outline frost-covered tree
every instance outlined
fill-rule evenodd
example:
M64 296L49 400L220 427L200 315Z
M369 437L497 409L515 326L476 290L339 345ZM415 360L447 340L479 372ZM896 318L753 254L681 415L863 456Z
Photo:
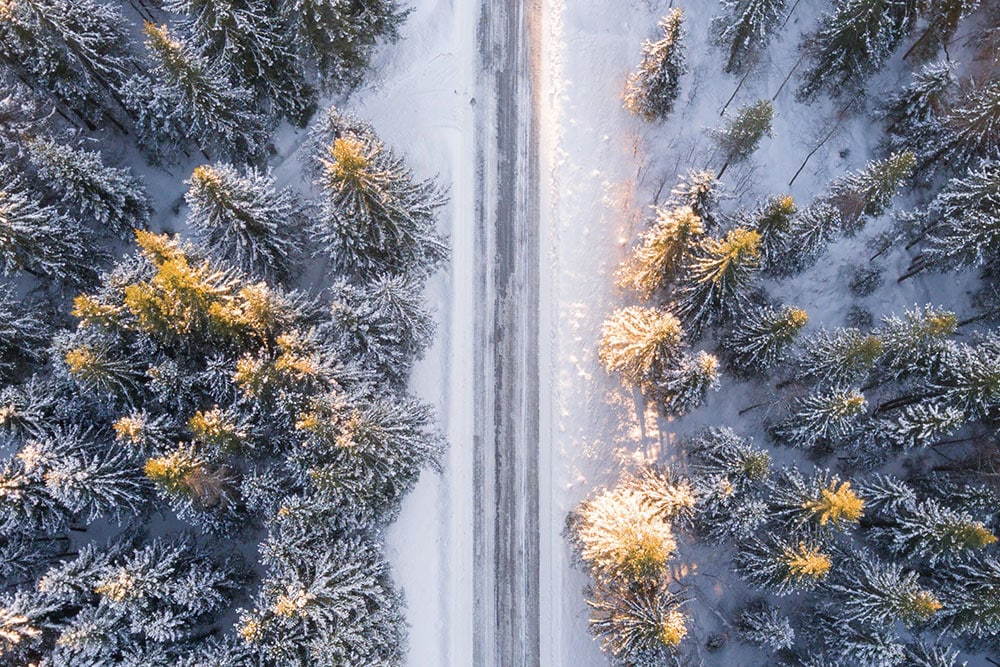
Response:
M0 290L0 375L6 378L11 374L23 371L27 364L36 363L42 358L44 348L50 334L48 324L42 320L36 310L23 307L11 285L1 285Z
M725 14L712 18L713 41L726 49L727 55L725 68L726 73L741 73L751 68L767 45L779 27L786 8L786 0L723 0L722 5Z
M748 487L765 481L770 473L771 458L768 452L753 445L752 439L739 436L736 432L727 427L718 428L712 427L685 441L685 450L691 459L690 467L700 475L712 479L724 479L732 492L741 492Z
M922 585L916 572L904 570L898 563L883 563L870 556L852 557L844 569L839 571L827 587L834 594L831 603L834 614L845 622L871 626L892 627L897 621L909 626L926 623L943 607L936 594Z
M48 137L28 139L26 146L29 160L46 187L58 196L63 205L79 217L93 220L114 233L130 239L133 229L145 227L151 211L150 201L145 189L128 169L105 166L100 153L59 143Z
M587 603L591 609L590 632L601 641L602 650L610 654L618 663L643 667L665 663L674 653L676 648L687 634L685 618L680 610L683 600L668 590L664 584L639 587L632 587L616 582L598 581L589 591Z
M947 342L955 333L957 328L957 318L954 313L928 305L905 311L903 316L891 315L884 317L878 335L882 345L882 355L879 362L893 378L912 376L925 377L936 370L948 347Z
M958 408L938 404L932 400L906 406L890 418L878 421L879 435L894 448L906 451L935 444L938 440L953 434L969 421L966 412Z
M737 633L741 640L772 653L793 647L795 640L795 633L788 618L777 608L764 601L759 601L748 606L736 620Z
M271 174L251 168L242 174L230 164L197 166L187 182L189 186L185 199L190 209L188 221L208 249L219 259L228 259L249 275L279 280L291 275L301 250L304 223L300 206L291 190L277 188Z
M48 492L39 470L19 458L5 462L0 471L0 534L4 535L41 533L51 535L59 534L67 528L72 516L71 511Z
M953 93L957 82L953 63L943 60L938 62L927 64L914 74L912 82L890 98L881 110L881 115L886 127L888 145L891 149L919 151L922 156L928 152L927 145L932 153L942 130L941 121L953 102Z
M84 117L93 117L94 110L105 106L105 95L109 94L117 99L134 65L127 46L126 20L114 6L92 0L7 0L0 9L0 61L29 81L38 89L50 94Z
M740 542L734 561L737 573L750 585L759 590L782 596L796 592L812 590L825 581L831 570L832 562L830 553L822 542L808 536L796 541L788 541L771 533L762 537L758 534Z
M215 462L195 446L182 444L161 456L151 457L144 464L143 471L158 493L182 519L216 533L223 534L233 531L244 516L234 471Z
M676 291L675 313L697 334L707 326L740 314L745 310L749 298L748 289L756 277L760 267L760 235L755 231L738 228L729 231L723 239L708 238L701 242L688 261L683 279Z
M968 513L954 511L932 499L919 502L906 502L887 516L892 526L878 532L888 544L891 551L906 558L918 559L932 566L941 561L952 561L971 552L982 549L997 542L997 538L982 522L974 520Z
M959 651L950 646L930 645L919 642L906 645L906 658L913 667L967 667L967 662L958 663L958 659L960 655Z
M817 31L808 36L803 47L812 62L803 76L803 82L799 92L803 98L811 98L824 89L834 92L845 92L844 87L858 82L881 67L902 39L916 18L916 3L911 0L836 0L832 13L824 13Z
M929 265L940 270L983 266L993 263L1000 254L1000 199L1000 163L985 160L962 177L950 180L919 218L924 228L929 230L927 240L922 251Z
M662 120L672 111L680 88L680 79L686 70L684 48L683 10L675 7L658 23L663 35L659 40L643 42L643 59L637 71L629 76L624 95L625 109L649 122Z
M707 394L709 390L718 388L719 374L719 366L717 358L704 350L694 354L685 353L677 360L676 364L667 369L653 381L653 393L660 408L665 414L680 417L703 405L707 398Z
M956 408L967 414L977 417L986 417L1000 402L1000 357L997 356L995 346L984 343L977 346L962 344L952 344L942 356L939 372L934 375L930 382L930 393L947 406Z
M670 283L681 268L686 257L704 232L702 220L690 206L656 207L654 221L651 227L641 235L639 243L617 273L619 286L635 289L643 299L647 299Z
M860 230L867 219L876 218L883 214L902 185L909 179L916 162L915 154L908 151L895 154L882 160L870 161L863 169L848 174L835 180L830 186L824 199L840 213L841 231L850 235Z
M833 655L840 656L848 655L859 664L875 667L899 667L905 663L906 650L897 633L890 629L866 625L844 625L836 627L836 631L828 640Z
M859 391L852 389L830 389L793 400L789 416L773 427L773 434L779 443L794 447L810 447L821 441L835 441L846 436L855 428L867 409L867 400Z
M1000 156L1000 86L1000 80L993 79L979 86L971 88L952 106L942 120L943 130L940 146L935 155L937 160L955 170L966 168L975 164L981 159L995 159Z
M951 633L981 638L1000 636L1000 562L995 555L976 555L954 564L940 573L943 582L941 600L943 607L935 618L938 626Z
M824 329L809 337L802 345L802 351L797 362L798 372L801 377L814 379L820 386L837 386L864 382L872 372L883 355L885 345L878 335L866 334L856 328L839 328L831 332Z
M762 268L766 271L770 271L782 264L792 250L787 247L788 239L797 211L793 198L788 195L779 197L771 197L756 210L743 216L743 225L761 235L761 256Z
M653 308L628 307L616 311L605 321L598 350L601 363L609 373L621 373L623 379L630 384L639 385L659 378L676 360L683 344L683 334L680 323L673 315L666 311Z
M130 80L127 91L129 104L137 118L137 125L149 145L176 144L191 140L204 149L219 149L232 159L258 160L265 155L268 143L267 128L263 117L254 109L252 92L245 88L231 85L222 68L197 53L192 45L172 34L165 25L145 24L146 48L152 63L151 76L137 75Z
M721 178L730 165L744 162L755 152L764 136L771 136L771 132L774 109L769 100L759 100L741 106L734 115L721 126L710 130L709 135L724 159L717 176Z
M820 199L799 213L793 216L789 228L773 242L783 248L780 256L768 258L766 269L769 273L780 276L790 276L804 270L818 258L841 228L841 213L830 203ZM763 241L765 245L772 241Z
M131 406L140 398L145 372L136 356L113 346L103 339L81 340L60 336L56 342L56 350L61 355L55 359L58 370L71 380L83 395L111 406Z
M281 0L280 5L290 18L297 36L295 42L304 51L304 55L316 68L326 89L341 89L352 86L358 82L369 62L373 49L379 41L393 41L398 38L398 31L408 13L397 0L361 0L350 2L339 0Z
M808 321L808 316L805 310L788 306L778 309L766 306L748 308L744 315L735 325L734 329L723 341L724 349L729 353L731 363L738 371L749 375L754 372L767 370L783 360L802 329Z
M221 62L234 86L256 90L260 101L270 106L274 112L301 126L305 125L315 105L315 92L307 82L303 66L293 44L292 37L284 20L269 0L251 0L247 2L233 2L229 0L170 0L164 5L169 11L186 16L179 27L198 47L201 55L214 62Z
M867 501L858 494L849 481L843 481L825 471L819 471L807 478L794 468L783 468L778 475L768 481L768 497L773 519L795 529L812 527L846 529L856 525L863 516Z
M314 140L319 146L315 159L318 173L316 183L322 194L322 215L312 234L325 252L329 253L337 267L346 272L368 276L379 273L398 273L410 271L425 275L447 257L447 248L435 229L437 212L445 203L444 195L433 179L419 181L392 150L384 145L371 128L332 110L314 134Z
M8 179L0 188L0 266L6 276L24 271L42 279L63 281L76 285L85 284L95 279L97 274L95 263L104 259L81 227L52 206L41 204L37 195L31 192L20 178L4 174Z
M719 196L720 182L715 172L710 170L689 170L671 190L668 204L675 207L690 207L696 216L701 220L705 231L712 231L717 221L717 207Z

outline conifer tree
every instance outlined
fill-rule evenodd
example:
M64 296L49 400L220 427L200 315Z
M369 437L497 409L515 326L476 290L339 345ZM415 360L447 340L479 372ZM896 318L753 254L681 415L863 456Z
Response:
M917 573L905 570L898 563L883 563L872 557L853 558L847 569L841 571L828 586L834 594L833 606L835 615L845 622L888 627L900 622L908 626L926 623L943 606L936 595L920 584Z
M948 347L947 342L957 329L957 318L954 313L928 305L905 311L902 317L891 315L884 317L878 336L882 344L882 355L880 363L894 379L912 375L926 377L937 368Z
M1000 206L1000 164L985 159L963 177L950 180L930 204L921 219L929 233L923 253L930 265L940 270L983 266L993 263L1000 254L1000 216L996 212Z
M906 646L906 658L913 667L967 667L968 663L964 662L959 665L958 660L960 652L950 646L928 645L921 642L915 642Z
M693 253L687 265L683 282L676 290L677 301L674 308L678 316L689 325L695 335L711 324L742 314L748 302L748 288L755 278L760 267L760 235L755 231L738 228L728 232L724 239L709 238L704 240Z
M1000 87L1000 80L993 79L977 87L971 88L951 107L943 119L942 124L944 129L941 140L941 146L935 154L936 159L942 164L946 164L952 169L959 170L970 167L982 159L995 159L1000 148Z
M691 467L701 475L714 479L725 479L733 492L739 492L754 484L760 483L767 479L770 470L771 458L768 452L753 445L752 439L742 437L728 427L712 427L701 432L685 442L685 450L692 459Z
M903 664L906 650L897 633L889 629L876 627L869 625L843 625L831 639L833 655L849 655L860 664L882 667L896 667Z
M164 455L147 459L143 468L144 474L153 484L158 492L181 518L214 532L222 534L233 531L237 526L243 510L238 495L237 481L232 470L223 465L216 464L194 446L181 444Z
M296 44L302 45L306 58L313 62L326 89L333 90L348 88L356 84L367 67L374 47L380 40L395 41L398 37L398 30L409 11L401 9L398 0L365 0L347 3L336 0L282 0L281 5L291 19L297 34Z
M249 275L279 280L289 276L301 250L302 216L299 205L289 189L278 190L270 173L250 168L242 175L229 163L196 167L188 182L189 188L185 198L190 208L188 220L204 244L220 260L228 259Z
M100 225L125 238L131 238L133 229L145 227L151 211L149 198L143 186L127 169L105 166L100 153L72 147L47 137L27 140L26 145L29 160L48 188L58 195L63 205L84 218L92 219Z
M832 332L823 329L811 336L802 346L803 350L798 362L800 376L813 379L821 386L840 386L856 383L863 383L869 376L883 355L884 347L882 340L878 335L866 334L855 328L839 328Z
M591 608L590 631L601 643L602 649L621 664L644 665L664 664L687 634L684 616L680 610L683 600L669 591L664 584L635 588L618 583L598 581L589 593L587 604Z
M697 240L704 232L702 220L689 205L673 208L655 207L655 219L651 228L642 234L639 245L634 249L617 274L619 285L636 290L642 298L647 299L666 286L674 279Z
M24 370L22 364L36 362L42 358L44 348L49 336L49 327L37 315L37 311L25 308L19 303L11 285L2 285L0 289L0 375L6 379L11 374Z
M679 321L671 313L653 308L629 307L616 311L605 321L598 350L601 363L609 373L620 373L626 382L633 385L640 385L660 377L676 360L683 344L683 333Z
M790 648L795 644L795 633L787 616L783 615L777 608L764 601L752 604L740 614L736 621L737 632L741 640L761 648L771 653Z
M662 120L672 111L679 92L680 79L686 70L683 42L684 36L683 26L684 14L680 8L674 8L658 23L663 35L659 40L643 42L643 59L637 71L629 76L624 95L625 109L649 122Z
M50 617L61 608L58 604L46 600L38 593L18 589L0 593L0 657L12 664L28 664L39 657L44 639L43 634L50 622Z
M101 253L93 246L83 230L54 207L40 204L37 196L30 192L19 177L12 177L0 189L0 266L6 276L25 271L40 278L65 281L75 285L81 285L96 279L95 260L102 261Z
M920 55L933 55L939 47L944 47L949 44L957 29L960 21L968 16L980 6L980 0L930 0L922 9L922 13L928 24L923 34L918 42L922 40Z
M774 427L773 434L780 443L790 446L803 448L810 447L821 441L835 441L848 435L857 425L867 408L867 401L859 391L852 389L832 389L818 392L802 398L795 399L792 403L789 416Z
M72 338L60 338L57 342L57 349L61 354L61 358L56 359L57 368L73 381L83 394L111 406L133 405L139 400L145 374L137 358L109 344L106 340L96 337L92 340L76 340Z
M319 173L316 182L322 193L322 218L313 231L314 237L342 271L367 277L380 273L413 272L425 276L447 257L446 246L435 230L436 211L445 204L444 195L433 180L418 181L400 158L381 142L371 128L331 111L313 138L321 146L315 158Z
M817 31L807 38L804 48L811 60L811 65L804 75L799 93L805 99L811 98L824 89L839 93L846 85L856 83L881 67L902 39L916 18L914 3L907 0L837 0L831 13L824 13Z
M676 365L668 369L660 376L653 381L653 394L664 413L678 417L683 416L703 405L710 389L717 389L719 377L718 359L704 350L694 354L686 353L678 360Z
M712 231L716 224L720 182L715 172L710 170L689 170L671 190L667 204L676 207L690 207L694 213L701 221L705 231Z
M954 433L969 421L966 412L958 408L941 405L931 401L906 406L890 419L880 420L878 429L891 446L904 452L917 448L931 446L937 441Z
M881 112L886 128L889 147L895 150L918 150L922 146L936 146L942 130L941 121L953 102L953 94L956 81L953 63L943 60L923 66L914 76L912 82L888 100ZM920 150L921 158L926 151Z
M718 173L720 179L729 165L745 162L756 150L764 136L770 136L774 111L773 105L767 100L757 100L759 101L741 106L733 117L727 120L722 126L709 131L709 135L723 157L723 163Z
M811 527L847 529L857 524L863 516L867 501L858 494L849 481L844 481L821 470L807 479L795 468L783 468L779 475L768 481L768 497L773 519L781 522L794 530Z
M942 573L943 584L941 600L943 607L935 619L937 625L947 632L979 638L995 637L1000 635L1000 561L995 556L974 554L970 558L953 564Z
M822 542L808 536L797 542L790 542L769 533L763 538L758 535L740 543L735 559L736 572L752 587L779 596L787 595L795 592L811 590L825 581L832 567L831 557Z
M949 407L956 408L971 416L982 417L988 416L1000 401L1000 358L993 347L986 342L976 346L961 344L952 344L942 356L940 371L930 380L930 388L932 395Z
M797 211L794 201L790 195L779 197L771 197L755 211L744 216L744 226L758 232L761 237L761 256L762 268L766 271L772 271L787 259L787 254L793 251L787 245L788 239Z
M84 117L92 117L94 109L102 108L105 92L118 97L133 65L128 51L125 18L111 5L91 0L8 0L0 10L0 61L32 82L33 86L52 95Z
M969 514L952 510L931 499L903 504L900 509L890 515L892 527L879 533L888 541L891 551L908 558L918 558L932 566L941 560L950 561L997 542L997 537L981 522L974 520Z
M142 76L132 77L127 91L129 103L137 117L137 125L148 143L154 146L161 144L177 144L187 139L194 142L204 149L219 149L231 159L258 160L264 156L267 145L267 128L262 117L253 108L253 93L245 88L231 85L220 68L198 54L191 45L171 34L167 27L146 23L145 30L147 50L152 61L152 79Z
M779 310L769 306L749 307L744 315L736 324L732 333L723 340L723 346L730 355L730 361L737 370L748 375L754 372L768 370L784 359L790 347L808 321L808 315L804 310L787 306Z
M886 210L899 189L909 178L917 161L913 152L896 153L885 159L870 162L861 170L853 172L835 180L830 186L825 199L840 213L841 230L851 236L862 228L866 219L879 217Z
M786 233L780 235L781 256L767 263L766 268L769 273L779 276L790 276L804 270L818 258L841 227L840 212L833 206L821 198L793 217Z
M304 126L315 105L315 92L307 82L302 63L294 48L291 34L282 18L274 9L274 3L264 0L236 3L226 0L169 0L165 5L166 10L186 16L180 27L199 48L200 54L212 62L221 62L236 87L256 89L261 102L270 105L276 115L284 116L297 125Z
M723 0L722 4L725 14L712 19L713 41L727 49L727 60L724 70L728 73L741 73L751 68L758 59L779 27L786 8L786 0Z

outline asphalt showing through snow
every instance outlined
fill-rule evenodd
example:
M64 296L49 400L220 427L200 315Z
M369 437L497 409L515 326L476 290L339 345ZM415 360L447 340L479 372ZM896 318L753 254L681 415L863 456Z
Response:
M480 45L476 105L477 194L475 352L474 527L474 667L525 667L539 665L539 497L538 474L539 442L539 190L537 88L540 0L511 0L507 2L482 2L478 33Z

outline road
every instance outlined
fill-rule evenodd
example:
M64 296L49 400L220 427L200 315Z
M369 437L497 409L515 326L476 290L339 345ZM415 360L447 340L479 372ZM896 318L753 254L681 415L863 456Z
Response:
M474 431L474 666L530 667L540 663L539 610L539 218L538 112L539 0L482 3L478 31L479 42L476 120L476 235Z

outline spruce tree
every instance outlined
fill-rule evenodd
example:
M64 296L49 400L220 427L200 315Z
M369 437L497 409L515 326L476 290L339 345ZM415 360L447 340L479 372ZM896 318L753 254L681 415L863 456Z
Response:
M736 324L733 331L723 341L723 347L729 353L731 363L739 372L749 375L755 372L768 370L783 360L802 329L808 321L808 315L804 310L787 306L779 310L768 306L748 308L744 315Z
M609 373L621 373L623 380L631 385L641 385L663 376L664 372L673 365L683 344L683 333L679 321L670 313L652 308L628 307L617 311L605 321L598 350L600 362Z
M142 184L126 169L106 166L100 153L72 147L46 137L28 140L26 144L29 160L46 186L59 196L63 206L87 219L91 219L119 236L130 239L134 228L144 228L151 212L149 198Z
M950 633L979 638L991 638L1000 635L1000 561L996 556L975 554L966 560L955 563L939 574L943 582L941 599L943 607L935 620L938 627Z
M789 237L797 211L794 201L790 195L779 197L771 197L755 211L743 216L743 225L758 232L761 237L761 256L762 268L766 271L773 271L781 265L794 250L787 247Z
M836 441L850 434L866 412L867 402L865 398L859 391L852 389L833 389L818 392L802 398L795 399L792 403L789 416L773 428L773 435L779 443L794 447L807 448L824 441Z
M911 175L916 161L915 155L911 152L896 153L887 158L870 162L861 170L853 172L835 180L830 186L825 198L840 214L841 230L851 236L862 228L866 219L876 218L883 214L898 191Z
M318 71L324 87L329 90L341 90L356 85L368 64L375 46L380 41L396 41L399 30L408 13L397 0L361 0L357 2L343 2L339 0L281 0L280 4L291 20L297 35L295 43L301 45L305 56Z
M997 542L997 538L982 522L976 521L968 514L952 510L931 499L918 502L906 503L888 516L893 526L880 532L889 544L891 551L904 557L918 559L932 566L941 561L952 561L974 551L982 549Z
M712 231L717 223L717 207L719 196L720 181L714 171L710 170L689 170L671 190L667 204L676 207L690 207L696 216L701 220L705 231Z
M975 164L981 159L997 159L1000 148L1000 87L1000 80L994 79L967 91L949 110L942 120L944 130L941 140L941 146L935 156L938 162L956 170L967 168Z
M821 198L793 217L787 231L778 236L774 243L782 248L781 256L768 261L766 268L769 273L778 276L790 276L798 273L807 268L821 255L829 243L840 230L841 224L840 212L833 206ZM765 244L772 242L764 240Z
M890 148L899 151L908 149L918 151L922 159L927 151L922 146L935 147L942 131L941 121L951 106L956 80L953 64L945 60L925 65L913 75L913 81L888 100L880 112L886 127L887 143Z
M717 389L719 377L718 361L715 356L703 351L694 354L686 353L679 359L676 365L668 369L653 382L653 394L660 408L665 414L678 417L683 416L703 405L710 389Z
M880 421L878 426L881 435L892 447L903 451L932 446L939 440L953 434L968 422L967 413L958 408L938 404L931 400L904 407L890 419Z
M884 346L880 336L872 334L866 334L856 328L841 328L831 332L824 329L811 336L802 344L802 352L797 362L799 375L804 378L809 378L821 386L840 386L865 382L884 353Z
M763 601L752 604L740 614L736 621L736 626L738 635L742 641L759 647L771 653L790 648L795 644L795 633L787 616L783 615L777 608Z
M704 231L702 220L689 205L672 208L655 207L655 219L651 228L642 234L639 245L634 249L617 274L619 285L636 290L642 298L647 299L670 284L681 268L685 259Z
M940 371L934 375L930 381L930 392L946 406L956 408L971 416L980 418L989 416L1000 401L1000 360L992 346L982 343L977 346L962 344L951 345L941 358Z
M290 189L278 190L270 173L250 168L242 175L231 165L222 163L197 167L187 182L189 186L185 199L190 209L188 221L210 252L220 261L229 260L248 275L280 280L290 276L301 249L301 237L304 229L301 208Z
M831 528L845 530L854 526L862 519L866 506L866 499L860 496L849 481L843 481L825 471L819 471L807 478L794 468L783 468L778 475L768 481L768 496L773 520L795 530L814 528L824 529Z
M23 307L10 284L0 285L0 375L7 379L11 375L24 370L26 364L36 363L42 359L44 348L50 334L48 325L39 318L37 310Z
M637 71L629 76L624 95L625 109L649 122L662 120L672 111L679 93L680 79L686 70L683 41L684 37L683 25L684 15L680 8L674 8L660 20L659 25L663 35L659 40L643 42L643 59Z
M728 427L711 427L685 441L685 451L691 459L690 467L701 476L714 480L723 479L734 493L743 491L766 480L770 471L771 457L768 452L753 445L752 439L742 437Z
M710 130L709 134L723 158L723 163L718 173L720 179L730 165L744 162L755 152L764 136L771 136L771 131L774 109L770 101L758 100L759 101L741 106L733 117L729 119L720 127Z
M780 26L786 7L786 0L723 0L722 4L725 14L712 19L713 41L726 49L727 58L724 70L728 73L741 73L751 68Z
M798 541L789 541L771 534L756 535L740 543L734 561L736 571L748 584L756 589L780 596L813 589L824 582L831 571L832 563L830 554L823 543L811 537L806 537Z
M936 369L948 347L947 342L955 333L957 328L957 318L954 313L928 305L905 311L902 317L891 315L884 317L878 335L883 348L880 363L894 379L910 376L926 377Z
M922 220L929 233L922 251L929 265L939 270L978 267L993 263L1000 255L1000 217L997 213L1000 208L1000 164L985 159L963 177L950 180L929 205Z
M912 0L836 0L832 13L824 13L817 31L807 38L803 47L811 61L798 94L804 98L811 98L824 88L833 92L845 92L844 87L858 82L881 67L902 39L916 18Z
M756 277L760 264L760 235L755 231L738 228L728 232L724 239L709 238L704 240L694 252L687 264L684 278L675 293L677 299L674 309L678 316L689 325L696 335L709 325L740 315L746 308L749 298L748 289Z
M220 149L228 158L244 160L259 160L265 155L267 146L267 128L263 119L253 108L253 93L245 88L231 85L220 67L198 54L190 44L172 34L167 27L146 23L145 30L147 51L152 62L152 79L142 76L133 77L128 87L129 103L137 117L137 125L150 145L175 144L189 139L204 149Z
M899 621L908 626L927 623L943 605L936 595L921 584L916 572L906 571L898 563L882 563L873 557L853 558L847 569L840 571L828 587L834 596L830 603L836 616L846 622L870 626L890 627Z
M32 83L38 89L50 94L85 118L93 116L93 110L107 106L104 95L109 94L117 99L133 66L132 59L128 51L125 18L111 5L90 0L13 0L5 2L0 12L0 61Z
M591 608L590 629L595 638L600 639L602 649L621 664L638 665L664 664L674 653L677 646L687 634L684 616L680 610L683 600L671 592L663 584L637 588L613 582L599 581L589 590L587 604Z
M256 0L236 3L229 0L170 0L164 4L167 10L185 16L180 28L199 49L200 54L212 62L221 62L234 86L256 90L260 102L270 106L277 115L286 117L299 126L305 126L315 105L315 92L309 85L299 56L295 51L290 31L269 0Z
M418 181L400 158L381 142L372 129L332 110L313 136L319 147L315 160L319 172L316 182L322 193L322 216L313 233L315 240L334 260L335 266L345 272L367 277L380 273L412 272L425 276L447 257L447 248L435 229L437 211L445 204L444 194L433 180Z

